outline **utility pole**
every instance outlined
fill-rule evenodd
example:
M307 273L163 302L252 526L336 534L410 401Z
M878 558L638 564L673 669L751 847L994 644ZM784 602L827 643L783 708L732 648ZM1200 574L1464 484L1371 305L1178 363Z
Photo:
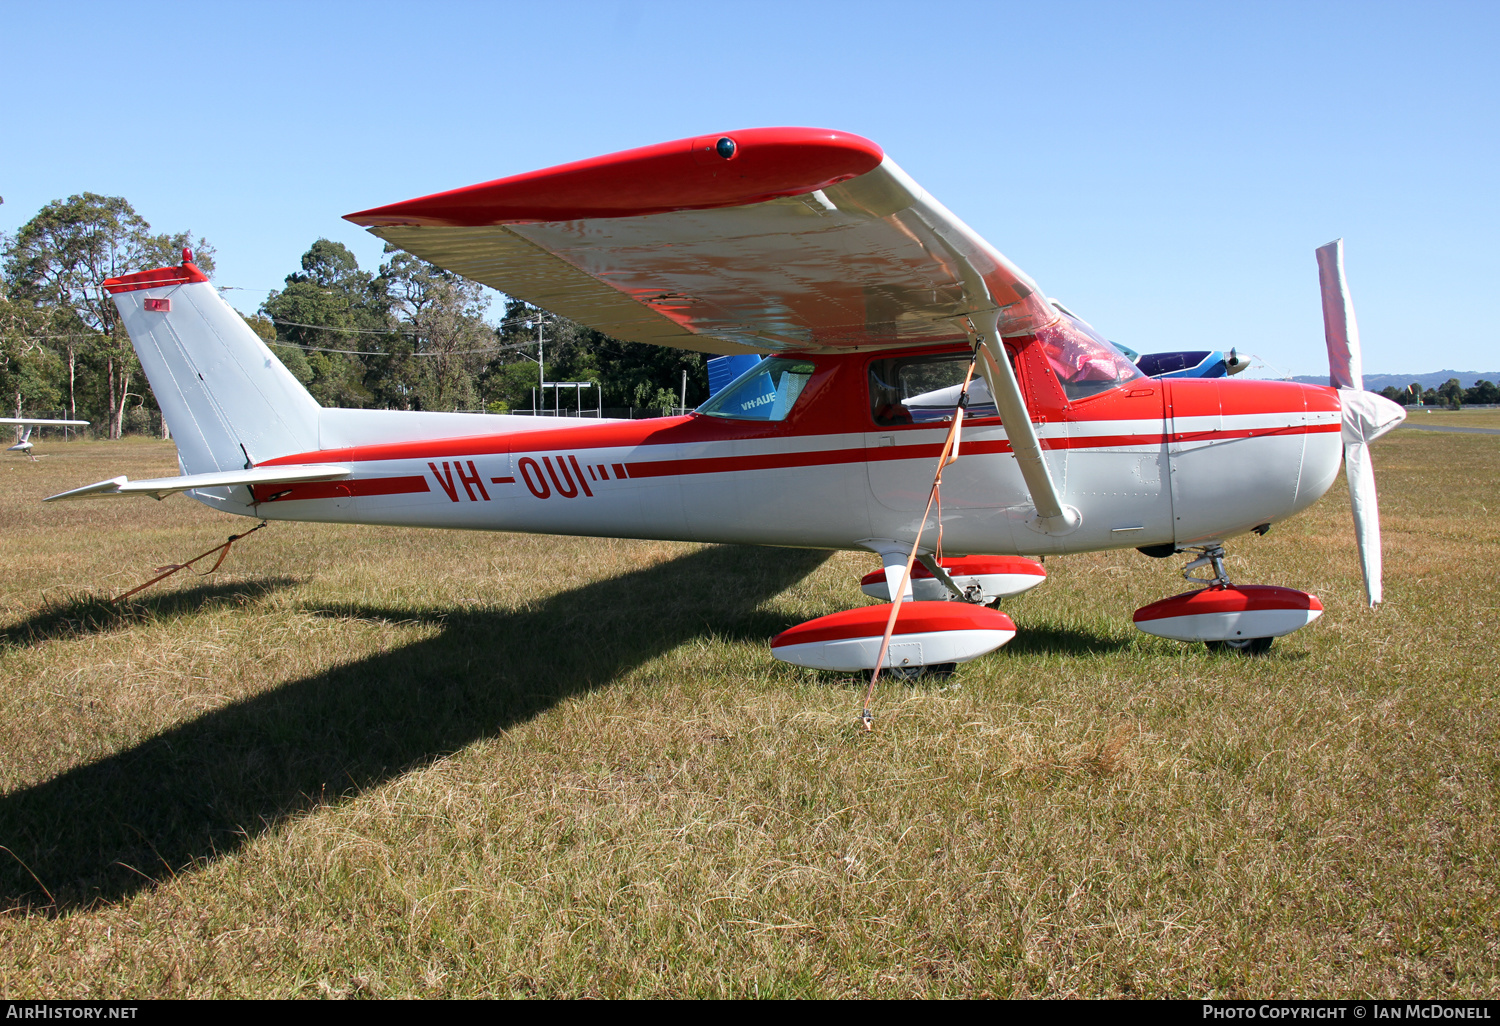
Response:
M539 368L539 384L538 389L533 391L533 415L540 415L538 393L542 393L539 398L544 399L546 386L544 356L544 337L543 333L544 321L544 312L538 309L534 318L537 331L536 343L538 347L538 353L534 359L528 355L523 353L519 354L527 359L537 363ZM533 318L529 317L523 323L529 324Z

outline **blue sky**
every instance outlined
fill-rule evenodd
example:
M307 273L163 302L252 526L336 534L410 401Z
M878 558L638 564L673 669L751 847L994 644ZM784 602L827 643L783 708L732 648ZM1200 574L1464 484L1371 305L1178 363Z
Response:
M0 64L0 230L13 232L48 201L84 190L126 196L157 231L192 229L218 248L218 279L235 305L251 311L319 235L348 243L366 267L378 264L381 243L340 218L349 211L638 145L746 127L794 123L866 134L945 204L1106 335L1141 351L1238 346L1283 373L1326 373L1313 248L1341 235L1370 373L1500 369L1495 316L1500 170L1500 3L1260 3L663 3L622 0L570 3L30 4L3 0L4 60Z

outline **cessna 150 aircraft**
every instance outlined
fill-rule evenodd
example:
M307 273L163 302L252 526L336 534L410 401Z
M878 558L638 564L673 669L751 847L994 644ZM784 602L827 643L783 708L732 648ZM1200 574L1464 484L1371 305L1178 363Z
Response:
M947 664L973 659L1009 641L1015 625L990 603L1039 582L1045 571L1026 556L1133 547L1156 557L1187 551L1203 588L1136 611L1137 626L1163 636L1257 650L1320 615L1318 599L1286 587L1233 586L1223 571L1224 541L1294 515L1328 491L1345 456L1370 603L1380 600L1379 535L1368 443L1401 421L1402 408L1361 389L1358 339L1337 243L1319 250L1332 387L1214 377L1151 378L921 188L869 139L824 129L778 128L730 132L637 149L349 214L347 218L416 256L618 338L716 353L769 356L691 414L652 420L571 423L524 417L320 408L190 261L107 281L179 449L181 477L135 481L120 477L50 497L54 500L184 491L211 507L251 517L867 550L886 564L864 586L893 602L821 617L778 636L772 652L794 663L844 670ZM934 471L950 461L933 506Z

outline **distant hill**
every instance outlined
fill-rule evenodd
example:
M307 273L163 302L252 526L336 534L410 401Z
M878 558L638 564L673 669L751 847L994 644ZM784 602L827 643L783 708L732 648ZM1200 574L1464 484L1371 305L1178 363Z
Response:
M1437 388L1453 378L1458 378L1462 387L1471 388L1481 379L1500 383L1500 371L1480 372L1443 370L1422 374L1364 374L1364 385L1367 390L1380 391L1390 385L1402 390L1415 381L1424 389ZM1307 375L1293 377L1294 382L1328 385L1328 375L1315 376Z

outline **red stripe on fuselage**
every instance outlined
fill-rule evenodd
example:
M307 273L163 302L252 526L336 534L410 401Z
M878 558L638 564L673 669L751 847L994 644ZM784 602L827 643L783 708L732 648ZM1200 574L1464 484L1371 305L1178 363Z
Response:
M448 459L456 457L505 456L513 450L521 452L581 451L586 449L631 447L645 445L728 440L743 436L739 431L728 435L702 431L676 431L671 429L688 427L693 420L714 422L715 418L688 416L639 421L451 438L427 439L349 447L290 455L269 460L256 466L298 465L315 462L363 462Z
M875 448L857 447L716 457L631 461L623 464L631 479L837 465L865 462L936 458L942 449L940 441ZM376 460L416 460L469 455L508 455L506 442L518 436L494 436L483 439L453 439L355 448L280 458L261 466L324 462L360 462ZM1051 450L1111 449L1186 441L1225 441L1258 437L1340 432L1340 424L1294 425L1197 432L1157 433L1041 438L1041 448ZM348 488L356 495L399 494L431 490L423 476L356 480L291 486L286 499L328 498L350 494L339 488ZM964 443L965 454L994 455L1012 452L1008 440L972 440ZM578 450L603 447L597 440L574 438L557 447ZM526 447L525 452L544 452L547 447ZM530 442L537 432L519 436Z
M870 418L865 379L870 355L808 356L818 367L787 422L741 421L699 414L676 417L357 446L285 456L266 461L261 467L315 463L421 462L532 453L570 455L603 449L634 450L630 476L660 476L936 457L939 441L901 444L908 433L942 431L943 424L878 426ZM1041 438L1043 449L1087 450L1259 437L1263 435L1338 432L1338 423L1165 433L1175 420L1198 415L1232 418L1247 415L1277 415L1299 421L1311 411L1337 412L1341 405L1334 389L1280 382L1176 379L1151 385L1170 385L1167 422L1160 420L1161 406L1151 416L1149 397L1131 397L1126 389L1117 389L1055 409L1038 409L1044 424L1066 423L1078 429L1100 422L1136 423L1156 429L1148 432ZM650 460L651 446L692 446L701 452L723 442L790 443L800 439L848 439L842 447L806 452L772 452L730 457L705 456L682 460ZM1009 453L1008 441L966 441L967 453ZM865 436L874 432L893 435L894 445L865 448ZM1001 426L997 417L966 422L973 429ZM622 463L613 463L614 479L624 476ZM1035 362L1036 354L1023 352L1020 363Z
M938 458L943 444L934 443L876 448L860 448L635 462L626 464L631 479L837 465L849 463ZM1155 445L1170 441L1211 439L1223 441L1256 437L1335 432L1342 430L1339 424L1249 429L1172 435L1154 434L1043 439L1041 448L1055 450L1080 450ZM964 442L964 455L992 455L1012 452L1009 441Z
M425 439L309 452L279 457L257 465L263 467L307 464L450 459L457 457L504 456L513 453L581 452L586 450L814 437L835 432L775 430L782 425L727 420L693 413L682 417L455 438ZM1300 425L1193 432L1040 438L1043 449L1101 448L1217 438L1224 439L1340 430L1338 424ZM1239 406L1224 411L1223 416L1278 414L1302 417L1303 409L1286 410L1282 393L1282 408L1267 408L1259 402L1249 409ZM873 425L850 434L892 432L897 438L911 431L943 429L942 423L884 428ZM983 420L965 420L971 429L1002 425L996 417ZM1107 416L1075 419L1069 423L1084 425L1092 421L1118 419ZM977 451L1010 452L1008 443L1001 442L998 448ZM907 458L870 452L870 459ZM810 453L786 454L800 461ZM839 458L828 462L849 462Z
M420 476L403 476L283 485L257 485L267 497L255 496L256 502L275 501L289 501L383 495L422 493L431 490L425 478Z

